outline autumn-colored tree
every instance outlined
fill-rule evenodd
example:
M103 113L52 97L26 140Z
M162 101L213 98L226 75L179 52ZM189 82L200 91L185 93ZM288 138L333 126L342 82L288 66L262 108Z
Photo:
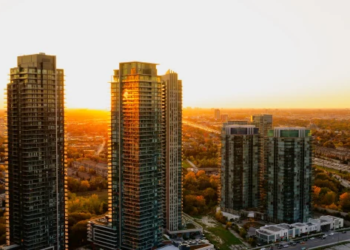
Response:
M217 197L217 193L216 192L213 188L209 187L210 188L206 188L203 192L203 195L206 201L216 201Z
M84 166L80 166L78 169L79 172L86 172L86 168Z
M196 175L197 178L201 176L206 176L206 174L204 170L199 170Z
M332 191L330 191L326 193L323 198L322 203L326 205L331 205L331 204L336 202L336 198L337 198L336 194Z
M76 179L71 177L69 177L67 178L68 186L68 190L72 192L78 192L79 190L80 184L79 180Z
M73 212L68 214L68 223L69 227L71 227L80 221L90 219L92 216L92 214L88 212L87 213L81 212Z
M228 229L232 226L232 222L226 222L226 224L225 228Z
M215 219L223 224L226 224L227 220L226 217L224 217L221 211L217 211L215 215Z
M199 170L196 175L194 172L187 172L184 178L184 189L183 193L184 199L184 211L192 215L201 214L209 211L217 205L217 184L218 178L210 177L203 170Z
M321 188L317 186L313 186L312 189L313 187L313 193L315 197L319 197L320 191L321 193Z
M197 196L196 199L196 205L200 207L204 207L206 203L206 202L205 198L201 195L199 196Z
M344 212L349 212L350 210L350 193L348 192L346 192L341 195L340 194L339 200L339 204Z
M88 172L90 175L96 175L96 171L95 170L90 168Z
M339 210L339 207L334 203L330 204L332 205L326 206L326 208L334 210Z
M247 234L247 232L243 227L239 229L239 233L242 238L245 238Z
M83 192L87 191L90 187L90 185L89 181L85 180L83 180L82 182L81 180L79 191Z
M333 142L332 141L328 141L324 143L323 146L326 147L331 148L335 148L335 146Z

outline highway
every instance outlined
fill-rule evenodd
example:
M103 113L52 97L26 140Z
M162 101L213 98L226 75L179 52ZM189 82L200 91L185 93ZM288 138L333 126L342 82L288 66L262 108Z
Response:
M288 246L290 247L284 249L287 249L300 250L302 246L303 247L306 247L307 249L311 247L315 247L323 245L332 243L336 243L339 241L350 240L350 232L348 232L344 234L339 232L335 232L334 235L330 235L327 233L326 232L327 237L325 239L319 238L310 239L303 244L298 244L295 246ZM275 249L277 249L276 246Z
M333 175L337 180L338 178L338 180L342 186L347 187L345 188L350 188L350 182L348 180L342 179L339 175L333 174Z
M95 155L97 155L98 156L102 151L105 145L105 139L103 139L103 142L99 147L95 153Z
M337 161L334 161L317 158L313 158L313 164L316 165L333 169L338 170L340 170L344 172L350 172L350 166L345 164L338 163ZM339 181L341 185L347 188L350 188L350 183L349 181L342 178L339 175L332 173L335 178Z
M189 160L187 158L187 161L191 166L193 168L193 172L197 173L199 171L197 166Z
M182 123L186 125L190 126L204 130L208 132L219 134L221 134L221 132L217 130L209 128L205 126L195 123L189 121L183 120Z
M313 158L313 164L324 167L332 168L337 170L341 170L346 172L350 172L350 166L345 164L342 164L337 161L328 160L319 158Z

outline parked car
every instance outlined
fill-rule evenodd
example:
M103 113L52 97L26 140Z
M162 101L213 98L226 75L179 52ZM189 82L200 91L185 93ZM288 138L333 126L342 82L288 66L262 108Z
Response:
M328 234L331 236L334 235L334 232L332 232Z
M342 231L342 233L346 233L346 231Z

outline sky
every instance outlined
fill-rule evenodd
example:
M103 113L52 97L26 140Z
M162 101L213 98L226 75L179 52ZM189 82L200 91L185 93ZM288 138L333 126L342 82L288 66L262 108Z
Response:
M114 69L119 68L119 62L138 61L158 63L158 74L164 74L168 68L174 70L183 81L183 107L226 108L350 108L350 16L348 12L350 8L350 1L346 0L329 1L317 0L266 0L262 1L242 0L215 1L197 0L157 1L73 0L0 0L0 89L5 89L8 81L9 68L16 67L17 56L42 52L57 56L57 67L65 69L66 81L66 107L74 108L110 109L109 82ZM0 109L3 105L3 95L0 95Z

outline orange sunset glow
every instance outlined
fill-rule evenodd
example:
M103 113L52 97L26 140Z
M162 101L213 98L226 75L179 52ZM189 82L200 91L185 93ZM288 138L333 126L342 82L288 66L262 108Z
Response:
M346 108L350 106L348 95L350 88L350 48L350 35L348 31L350 20L348 13L350 1L269 1L203 1L199 2L129 1L61 1L51 2L39 0L35 1L0 1L0 33L2 38L0 49L0 88L5 89L10 68L15 66L17 56L42 52L57 56L57 67L65 69L66 81L66 102L68 108L80 108L109 109L109 81L114 69L118 68L119 62L136 60L158 63L158 73L163 74L169 69L177 71L183 80L183 105L195 107L242 108ZM48 8L53 11L41 11Z

